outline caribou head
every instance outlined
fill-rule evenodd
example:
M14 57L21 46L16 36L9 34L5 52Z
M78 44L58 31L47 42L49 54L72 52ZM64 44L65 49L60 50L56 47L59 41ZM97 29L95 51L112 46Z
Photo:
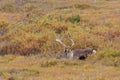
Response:
M56 55L57 58L64 58L77 59L83 60L86 59L89 54L95 54L96 52L97 51L92 48L78 49L71 50L71 47L75 44L73 40L73 38L72 40L70 36L67 37L71 42L72 43L71 46L68 46L62 42L60 38L57 38L56 41L63 45L65 49L61 52Z

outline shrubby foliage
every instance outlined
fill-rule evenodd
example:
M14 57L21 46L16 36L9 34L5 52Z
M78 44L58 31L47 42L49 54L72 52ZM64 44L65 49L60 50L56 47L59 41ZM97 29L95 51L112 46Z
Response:
M53 9L46 7L51 5L49 4L42 7L42 3L39 4L35 1L29 1L21 2L21 5L20 5L13 1L8 4L7 2L3 5L0 6L0 11L3 12L18 14L22 15L22 17L18 20L20 21L9 22L13 19L10 19L10 21L5 20L1 20L0 23L0 54L19 54L23 55L36 54L53 54L63 49L63 47L55 41L55 40L58 35L62 35L62 36L67 34L70 33L72 37L75 42L75 45L71 48L73 49L80 48L93 47L93 46L99 51L101 51L100 55L103 56L110 56L115 57L119 56L119 52L120 43L119 45L120 35L120 30L118 25L115 20L113 21L107 20L109 21L107 21L101 25L99 25L99 21L96 20L96 16L95 18L94 15L99 17L101 13L99 11L98 13L93 11L96 14L94 14L90 12L89 13L89 9L96 10L96 8L89 4L81 4L77 3L69 5L63 5L64 8L66 6L70 8L70 12L69 10L67 11L59 7L55 6L55 8ZM86 12L91 14L92 15L86 14L82 13L78 13L77 9L87 10L88 8L88 11L84 11ZM63 36L63 41L67 43L69 45L70 43ZM109 24L114 25L116 22L116 25L112 27L107 26L106 24ZM74 7L74 12L72 12L72 11ZM24 15L20 14L24 12ZM18 16L19 15L15 16L18 17Z
M0 80L119 80L120 68L120 0L0 0ZM87 55L89 56L85 61L80 60L62 59L55 59L56 54L63 50L65 48L54 40L58 37L61 37L63 42L67 45L71 45L71 42L66 38L69 33L76 44L70 48L75 49L81 48L79 49L90 47L94 47L98 52L94 55Z

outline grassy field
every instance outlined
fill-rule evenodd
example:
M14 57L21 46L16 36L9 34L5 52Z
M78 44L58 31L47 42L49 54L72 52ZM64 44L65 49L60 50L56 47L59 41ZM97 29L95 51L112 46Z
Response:
M0 80L57 80L119 80L120 70L120 0L0 0ZM55 54L64 49L63 46L54 41L58 36L62 36L63 41L68 45L71 43L64 37L69 33L76 44L70 49L93 47L98 50L96 55L91 55L84 61L80 60L58 59L54 57Z
M33 56L33 55L28 57L20 56L7 55L3 57L0 57L0 80L54 80L52 79L59 80L119 80L120 78L120 65L119 65L120 58L101 58L103 59L99 58L95 58L94 56L94 59L90 57L84 61L76 60L61 59L49 58L40 58L39 55L37 55ZM119 61L117 61L118 59Z

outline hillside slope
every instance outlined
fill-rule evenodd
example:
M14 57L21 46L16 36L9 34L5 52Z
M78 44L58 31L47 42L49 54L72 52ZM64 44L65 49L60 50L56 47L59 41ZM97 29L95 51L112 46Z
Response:
M0 0L0 80L119 80L120 78L120 21L120 0ZM86 60L82 61L83 60L56 59L54 56L55 54L64 49L65 48L54 40L60 35L64 43L70 46L70 41L65 38L67 34L70 34L75 43L75 44L71 49L93 47L97 50L97 54L89 56ZM28 55L30 56L23 56Z

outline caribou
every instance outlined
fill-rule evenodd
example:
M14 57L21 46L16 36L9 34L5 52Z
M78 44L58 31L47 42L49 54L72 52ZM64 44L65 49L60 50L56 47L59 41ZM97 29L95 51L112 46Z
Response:
M74 42L73 40L69 35L68 38L71 42L72 43L71 46L66 46L68 45L64 44L60 38L58 38L55 40L64 46L64 50L56 55L56 58L60 58L58 59L62 58L66 58L80 60L85 60L88 56L90 54L95 54L96 52L96 50L92 48L78 49L71 50L71 47L76 44Z

